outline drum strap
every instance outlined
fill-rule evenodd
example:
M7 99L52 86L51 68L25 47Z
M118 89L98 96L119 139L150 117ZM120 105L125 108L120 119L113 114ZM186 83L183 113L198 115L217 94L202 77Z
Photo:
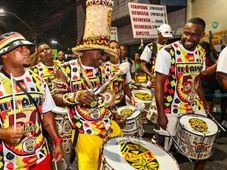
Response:
M75 128L75 131L72 144L71 146L70 157L70 164L73 164L74 160L75 160L76 154L75 150L78 138L79 133L78 128Z

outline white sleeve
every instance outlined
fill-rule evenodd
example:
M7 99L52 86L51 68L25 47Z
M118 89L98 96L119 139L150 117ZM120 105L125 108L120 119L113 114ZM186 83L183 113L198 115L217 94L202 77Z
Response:
M216 72L220 72L227 73L227 47L225 47L221 52L218 59L217 64L217 68Z
M56 108L56 105L52 97L49 89L46 83L43 85L45 94L44 95L44 101L42 107L42 113L45 113L52 110L55 106Z
M171 65L171 57L169 53L163 48L157 53L157 55L155 65L155 72L157 72L167 75L169 74L169 70Z
M125 81L126 83L130 83L132 81L131 74L129 71L126 73L126 77Z
M140 60L147 61L145 62L150 62L152 53L151 49L147 46L149 45L146 45L140 57Z

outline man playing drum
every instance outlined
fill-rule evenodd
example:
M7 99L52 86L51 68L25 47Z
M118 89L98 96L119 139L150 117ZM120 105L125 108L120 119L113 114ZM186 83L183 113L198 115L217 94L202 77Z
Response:
M46 82L39 76L28 69L25 69L24 65L30 62L30 51L28 47L33 44L28 41L20 34L16 32L9 32L0 36L0 55L3 62L3 67L0 73L0 87L1 91L0 95L1 111L1 117L0 122L1 126L0 131L0 155L1 159L0 164L0 169L25 169L36 170L40 169L51 170L51 155L49 151L46 139L43 132L44 127L52 139L54 147L52 154L53 158L53 161L57 161L61 160L63 153L61 143L63 139L59 137L57 132L53 114L51 110L55 105Z
M169 136L169 135L174 136L176 132L176 128L178 117L179 116L190 113L205 114L205 102L202 87L200 84L200 76L201 71L205 68L205 54L204 50L198 44L205 33L205 21L200 18L191 18L184 26L183 33L180 41L177 41L162 48L158 54L155 67L156 74L155 87L155 95L156 103L158 111L158 125L165 131L161 134ZM204 165L199 160L195 167L196 170L203 169ZM165 142L165 149L168 150L170 149L171 143L167 146Z
M113 56L117 55L117 52L109 47L110 31L110 26L113 2L110 0L97 1L90 0L86 2L86 19L84 35L82 44L79 45L73 48L73 52L79 52L80 54L77 59L68 62L64 64L65 69L69 78L69 82L71 89L71 93L66 93L63 97L65 102L73 106L70 111L69 116L72 126L78 130L78 134L76 146L76 151L78 162L78 170L96 170L99 168L101 151L104 143L109 137L120 136L122 133L120 128L117 123L112 120L112 116L113 116L108 107L114 104L114 94L109 89L103 88L105 83L111 81L109 80L115 76L110 72L110 68L102 62L108 57L107 53Z
M65 163L69 166L69 157L68 153L70 152L71 140L71 133L72 127L71 129L70 123L67 117L67 110L66 106L63 102L62 98L62 94L69 90L68 88L69 88L67 84L67 78L62 67L61 66L61 62L57 60L54 60L54 58L52 50L49 44L42 42L37 45L36 48L37 55L36 56L40 62L35 65L31 67L32 71L42 77L47 83L49 87L52 96L56 105L56 107L52 108L52 111L55 115L55 120L57 124L57 127L59 135L63 138L63 143L62 141L64 152L64 160L63 160L57 164L58 168L66 166Z

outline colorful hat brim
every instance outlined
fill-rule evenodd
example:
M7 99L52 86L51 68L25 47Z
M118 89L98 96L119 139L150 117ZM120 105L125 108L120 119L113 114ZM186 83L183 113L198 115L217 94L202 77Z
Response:
M20 46L22 46L26 45L27 46L33 45L35 44L27 40L23 39L19 39L17 40L12 42L8 44L0 50L0 55L2 55L11 51Z
M82 52L84 51L98 49L102 50L107 53L113 56L116 56L117 55L117 51L113 49L112 49L109 47L101 45L95 44L82 44L77 46L73 48L72 47L72 51L75 53L78 52Z

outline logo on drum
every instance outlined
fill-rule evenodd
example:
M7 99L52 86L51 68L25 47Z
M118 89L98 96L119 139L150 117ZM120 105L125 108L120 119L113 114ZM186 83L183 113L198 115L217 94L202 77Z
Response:
M35 151L35 149L36 143L35 138L32 137L32 138L25 139L22 144L23 151L29 153L31 153Z

